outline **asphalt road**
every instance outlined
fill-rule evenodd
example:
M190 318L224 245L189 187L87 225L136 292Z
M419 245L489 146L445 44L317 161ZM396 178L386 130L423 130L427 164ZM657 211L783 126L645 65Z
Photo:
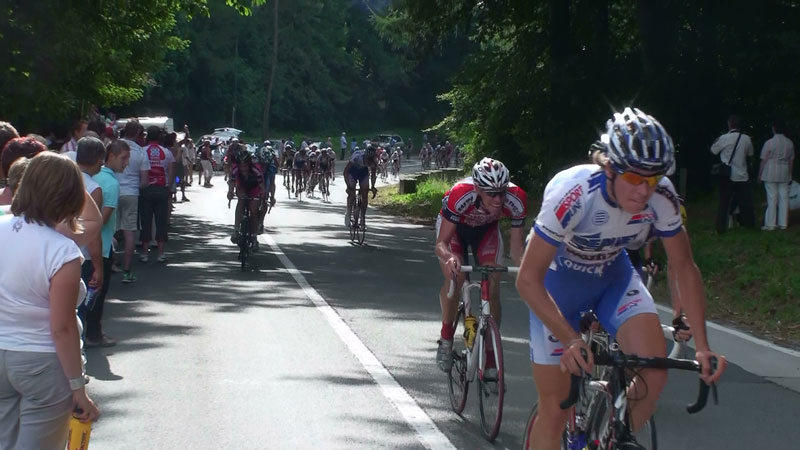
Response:
M501 433L493 446L482 439L476 396L471 392L463 419L450 410L445 377L434 363L439 324L438 289L441 275L433 255L434 232L430 226L413 225L369 209L366 246L352 246L343 223L344 187L341 177L335 181L331 204L316 199L290 200L279 185L278 203L268 218L267 234L260 237L261 252L253 256L250 271L241 272L236 257L237 248L228 241L234 209L227 209L223 179L216 176L212 190L193 186L186 191L192 202L176 204L166 264L133 262L139 281L123 286L118 275L112 282L104 320L105 331L120 342L116 347L88 350L89 391L103 412L92 433L91 449L230 449L519 448L525 420L536 397L528 357L528 312L508 277L503 284L503 341L508 385ZM693 374L672 373L656 414L659 445L662 449L723 449L792 448L800 438L800 393L790 387L800 384L800 357L746 341L723 330L712 332L712 344L735 356L719 387L721 404L689 417L683 407L696 396L697 378Z

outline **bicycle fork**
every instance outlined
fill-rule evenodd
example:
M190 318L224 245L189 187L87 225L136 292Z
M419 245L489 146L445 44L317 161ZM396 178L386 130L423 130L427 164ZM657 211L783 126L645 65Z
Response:
M475 334L472 347L467 346L467 353L466 358L468 362L466 378L469 383L473 382L477 372L481 377L486 361L485 341L483 337L486 324L485 317L490 316L489 289L489 284L487 279L480 283L476 282L469 282L465 281L462 290L462 300L464 304L465 312L465 316L471 316L470 290L478 290L481 295L481 311L477 319L475 330ZM492 351L498 351L495 347ZM469 331L465 329L465 334Z

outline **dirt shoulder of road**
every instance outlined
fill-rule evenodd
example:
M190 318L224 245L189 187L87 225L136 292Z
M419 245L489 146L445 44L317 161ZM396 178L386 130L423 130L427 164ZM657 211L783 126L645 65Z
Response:
M800 259L798 253L800 238L800 214L793 213L788 230L764 232L736 227L721 236L714 231L714 208L709 208L707 200L687 205L689 219L686 225L691 238L694 258L703 275L707 298L707 319L742 331L785 347L800 350ZM428 191L419 195L412 194L400 195L396 185L381 188L376 198L370 203L386 213L401 217L415 224L432 225L441 206L441 196L449 186L439 187L440 192ZM664 277L653 289L654 298L666 300L660 302L668 305L669 292ZM530 199L528 223L532 221L540 205L538 199ZM667 260L660 245L656 245L655 257L663 262ZM504 232L508 232L508 225L501 222Z

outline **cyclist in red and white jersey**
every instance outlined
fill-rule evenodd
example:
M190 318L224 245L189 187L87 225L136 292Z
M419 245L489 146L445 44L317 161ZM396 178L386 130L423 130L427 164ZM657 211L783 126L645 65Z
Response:
M671 182L665 177L674 171L674 148L671 137L656 119L637 109L627 108L607 121L602 150L594 157L600 164L579 165L560 172L546 185L540 212L533 227L517 281L518 291L530 308L530 354L538 399L538 415L531 433L532 449L559 449L568 411L560 409L560 403L568 394L571 373L577 375L592 368L593 356L577 330L581 311L594 310L605 330L616 338L623 352L644 357L665 356L666 352L661 326L652 298L624 252L626 246L646 240L651 231L661 239L672 267L681 302L691 324L696 344L696 358L702 366L701 378L708 383L715 382L726 368L726 358L710 350L705 325L705 292L700 273L693 259L688 236L682 222L678 197ZM638 372L629 390L631 420L634 430L641 428L655 410L657 400L666 382L666 370L647 369ZM715 371L709 363L712 357L720 363Z
M489 158L484 158L473 166L472 176L456 183L444 196L443 205L436 223L437 236L435 250L444 278L439 294L442 311L441 337L437 354L437 366L446 373L452 367L452 352L454 329L452 325L456 316L460 293L457 289L453 298L447 297L451 280L456 280L458 287L463 283L466 275L460 272L461 264L467 264L468 248L472 248L473 258L478 265L502 266L504 247L498 220L506 216L511 219L510 247L511 257L515 265L519 264L523 253L524 223L527 212L527 197L525 191L509 181L509 172L502 162ZM499 299L499 273L490 276L490 306L492 315L499 325L501 321L501 311ZM486 377L490 379L491 375L487 369Z

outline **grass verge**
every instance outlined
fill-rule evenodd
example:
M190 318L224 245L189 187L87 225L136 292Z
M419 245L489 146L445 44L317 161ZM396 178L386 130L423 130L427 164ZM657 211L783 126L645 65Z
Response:
M714 229L716 197L711 195L687 205L688 217L687 227L692 244L694 258L702 273L707 296L707 316L709 320L731 324L766 339L794 348L800 348L800 259L798 255L800 239L800 213L794 212L790 220L791 227L783 231L764 232L736 227L719 236ZM431 179L422 183L414 194L399 195L397 185L380 188L377 198L370 203L389 213L404 217L417 223L433 224L441 206L441 198L452 183L439 179ZM669 295L663 276L653 290L654 297L662 303L668 303ZM528 207L529 217L526 223L526 231L539 209L539 199L531 199ZM509 224L500 222L507 242ZM656 258L665 261L664 255L656 250ZM763 213L763 205L757 215Z

